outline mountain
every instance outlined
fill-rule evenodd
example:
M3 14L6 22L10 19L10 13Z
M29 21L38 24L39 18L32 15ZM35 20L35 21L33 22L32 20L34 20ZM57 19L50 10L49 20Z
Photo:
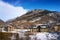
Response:
M0 19L0 25L4 24L4 21Z
M49 24L49 25L53 23L53 24L60 23L60 12L54 11L45 10L35 9L36 10L29 11L25 14L21 16L11 20L7 21L6 23L11 25L15 27L16 28L24 27L24 28L36 25L37 24L43 23L41 24L45 23L43 24Z
M6 23L4 21L0 19L0 27L1 27Z

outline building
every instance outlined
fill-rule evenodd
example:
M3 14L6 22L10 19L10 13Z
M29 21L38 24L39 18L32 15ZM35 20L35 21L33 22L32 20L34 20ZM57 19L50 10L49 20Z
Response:
M60 23L57 23L54 27L54 31L60 32Z
M0 32L2 32L2 27L0 25Z
M4 26L2 25L0 25L0 32L6 32L4 30Z
M10 25L8 25L5 27L5 31L9 32L14 31L14 27Z
M49 29L47 24L39 24L35 26L29 28L30 30L30 32L49 32Z
M30 27L29 30L30 28L30 32L37 32L38 28L37 30L37 27Z
M41 24L37 25L38 32L49 32L49 28L47 27L50 27L46 24Z

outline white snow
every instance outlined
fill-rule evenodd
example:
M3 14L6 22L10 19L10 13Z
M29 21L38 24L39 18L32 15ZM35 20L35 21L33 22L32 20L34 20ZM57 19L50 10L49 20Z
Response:
M37 21L41 19L41 17L40 17L36 19L34 19L30 22L34 22Z
M12 35L11 40L16 40L16 39L15 35Z
M36 34L37 40L48 40L57 39L58 35L54 33L55 34L44 32L40 32L42 33L38 33Z
M57 37L60 36L56 33L43 32L37 32L37 33L33 35L29 35L30 39L31 40L53 40L51 39L57 40ZM20 30L22 29L14 29L16 30L10 32L14 33L18 33L19 34L19 38L27 39L26 38L26 37L25 33L30 30L24 29ZM14 38L15 40L14 36L14 34L11 39L13 40Z
M31 40L35 40L36 36L34 35L29 35L30 39Z
M53 40L51 39L56 40L57 40L58 35L55 33L51 34L53 33L43 32L39 32L38 34L38 32L34 35L29 35L30 39L31 40ZM26 34L25 36L26 31L29 31L27 29L19 30L21 29L14 31L19 34L19 38L27 39L26 38Z
M29 31L31 30L25 29L14 29L15 32L24 32Z
M42 32L40 33L38 33L36 34L37 40L41 39L39 40L48 40L47 35L50 33L47 33L43 32L45 33Z

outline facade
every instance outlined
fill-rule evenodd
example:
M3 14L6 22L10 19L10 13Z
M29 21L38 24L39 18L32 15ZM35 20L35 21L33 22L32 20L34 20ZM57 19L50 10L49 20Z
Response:
M2 32L2 27L0 27L0 32Z
M35 27L28 28L30 29L30 32L49 32L48 25L42 24L43 25L40 24Z
M0 24L0 33L2 30L2 28Z
M60 32L60 25L55 25L54 27L54 31Z
M37 26L38 30L38 32L48 32L49 30L48 29L48 25L46 24L41 24Z
M12 32L10 31L14 31L14 27L10 25L8 25L5 27L5 31Z
M38 29L34 27L32 28L30 28L30 32L37 32Z
M14 27L10 26L8 26L8 31L13 31L14 29Z
M0 27L0 32L4 32L4 28L1 24Z
M49 32L60 32L60 23L56 23L50 30L52 30Z

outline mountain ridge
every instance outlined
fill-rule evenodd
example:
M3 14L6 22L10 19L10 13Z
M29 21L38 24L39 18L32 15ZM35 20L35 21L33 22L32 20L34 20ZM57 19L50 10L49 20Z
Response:
M29 11L26 14L23 15L15 18L17 18L11 19L5 22L1 20L0 24L1 23L1 25L4 25L7 26L7 25L10 25L16 28L24 27L25 29L26 27L34 26L38 24L48 24L48 25L51 25L52 24L60 23L60 12L57 12L57 11L49 11L49 10L39 10L39 9L35 9L35 10ZM2 23L1 22L2 22Z
M45 10L38 10L34 9L36 10L29 11L25 14L14 19L6 22L7 24L11 24L10 23L16 27L19 27L17 28L21 27L34 26L34 25L42 23L43 25L43 23L47 24L52 23L59 23L60 21L60 12L53 11Z

